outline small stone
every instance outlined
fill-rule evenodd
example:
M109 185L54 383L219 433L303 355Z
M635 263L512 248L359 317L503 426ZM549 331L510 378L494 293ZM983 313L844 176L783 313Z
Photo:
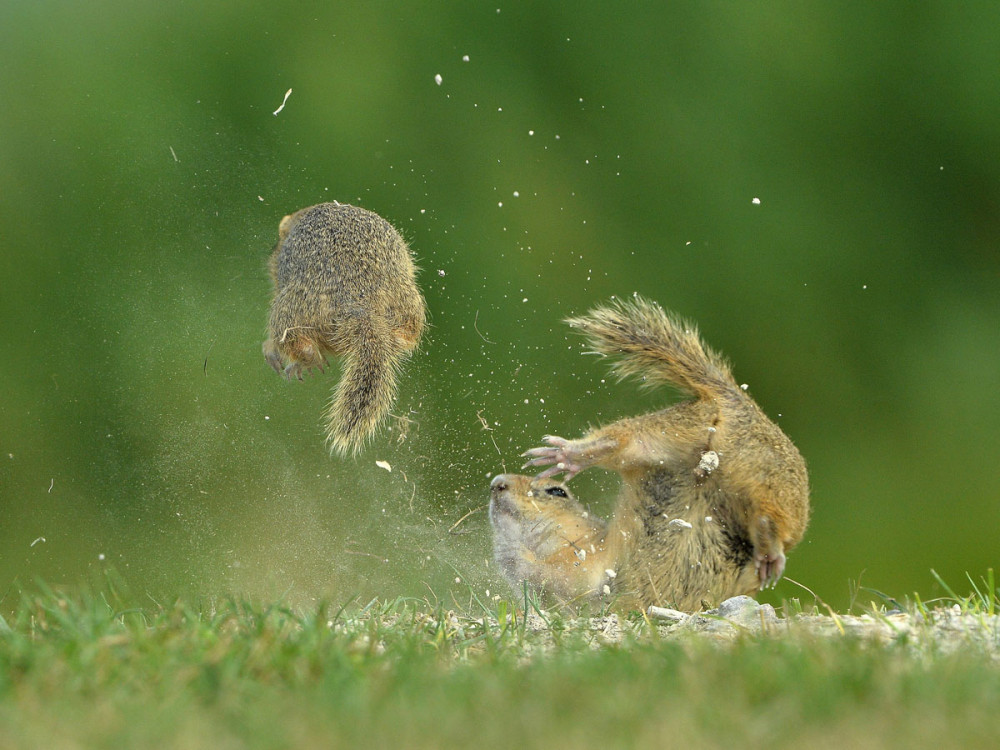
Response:
M663 607L651 606L647 609L647 613L650 617L672 623L681 623L689 619L690 615L680 611Z
M765 625L777 624L778 618L773 606L766 604L762 605L749 596L737 596L726 600L720 604L716 611L719 617L728 620L730 624L754 630L758 630Z

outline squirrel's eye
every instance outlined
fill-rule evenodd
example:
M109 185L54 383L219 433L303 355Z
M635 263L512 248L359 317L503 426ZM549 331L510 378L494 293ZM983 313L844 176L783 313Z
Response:
M565 498L568 497L568 493L563 487L559 486L552 486L545 490L546 494Z

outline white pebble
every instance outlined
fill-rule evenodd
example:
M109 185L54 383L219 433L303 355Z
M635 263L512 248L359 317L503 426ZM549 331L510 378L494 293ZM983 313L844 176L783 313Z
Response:
M711 474L714 470L718 468L720 461L718 454L714 451L710 450L704 452L702 455L697 468L702 474L706 475Z

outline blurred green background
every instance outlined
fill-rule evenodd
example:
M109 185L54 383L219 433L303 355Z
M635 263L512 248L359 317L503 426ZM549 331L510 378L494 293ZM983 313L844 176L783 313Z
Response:
M0 593L6 605L35 578L70 586L116 572L136 596L284 596L290 600L405 595L452 601L504 591L491 565L485 506L490 475L520 466L519 454L549 432L574 437L591 425L656 408L673 396L615 384L559 321L612 296L640 292L699 322L706 340L732 358L737 376L796 442L810 464L814 512L807 538L790 556L787 573L835 607L846 607L858 582L896 596L940 594L931 567L959 591L1000 561L1000 438L1000 6L993 2L907 6L847 3L493 3L57 2L7 2L0 11L0 325ZM330 459L319 421L335 376L288 384L273 374L260 354L270 290L265 264L282 215L332 198L375 210L400 228L418 257L432 324L422 350L406 368L392 426L359 459ZM608 512L617 479L594 470L572 482L596 511ZM788 580L763 598L810 596Z

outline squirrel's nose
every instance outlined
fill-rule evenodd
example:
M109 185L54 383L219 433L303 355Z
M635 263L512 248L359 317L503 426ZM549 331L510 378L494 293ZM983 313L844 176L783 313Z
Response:
M509 481L508 475L502 474L498 474L491 482L491 490L502 491L507 488Z

